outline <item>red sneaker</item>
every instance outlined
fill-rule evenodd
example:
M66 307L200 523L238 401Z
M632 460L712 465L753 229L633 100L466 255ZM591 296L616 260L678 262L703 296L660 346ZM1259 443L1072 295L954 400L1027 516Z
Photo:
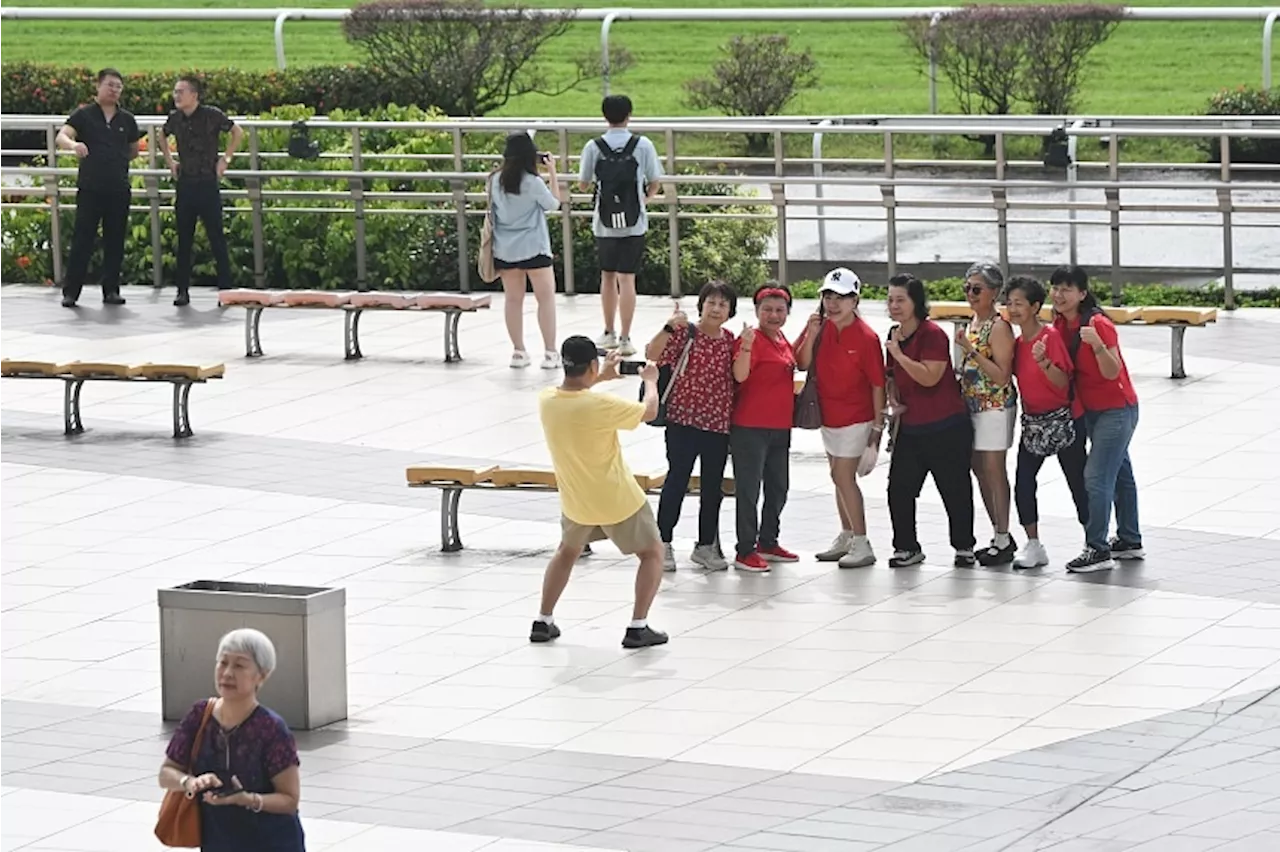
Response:
M798 562L799 558L796 554L776 545L769 548L759 548L758 553L766 562Z
M744 556L740 555L736 557L734 565L739 570L748 572L759 573L769 572L771 568L770 564L762 558L759 553L753 552Z

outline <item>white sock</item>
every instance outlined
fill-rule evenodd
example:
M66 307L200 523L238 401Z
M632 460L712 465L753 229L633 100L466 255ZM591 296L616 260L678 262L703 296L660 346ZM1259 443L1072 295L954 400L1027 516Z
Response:
M547 614L540 614L536 620L550 625L554 624L554 619L553 615Z
M995 532L994 542L998 548L1005 548L1010 544L1011 538L1009 532Z
M1041 541L1037 538L1028 538L1028 544L1031 545L1033 544L1038 545Z
M647 619L634 619L629 623L628 629L642 629L647 627Z
M867 541L867 536L854 533L851 530L848 534L850 539L851 544L859 544Z

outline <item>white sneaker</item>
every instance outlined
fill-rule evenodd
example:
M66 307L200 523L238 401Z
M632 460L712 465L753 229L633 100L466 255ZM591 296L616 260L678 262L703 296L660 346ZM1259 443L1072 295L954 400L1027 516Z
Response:
M866 567L872 565L876 562L876 558L868 539L864 538L851 542L849 552L838 560L838 566L845 569Z
M1013 562L1013 567L1021 569L1031 569L1048 565L1050 561L1046 549L1039 540L1028 540L1019 551Z
M531 360L526 351L517 350L513 352L510 363L510 368L517 369L527 368L531 364Z
M596 341L598 347L605 349L615 349L619 346L617 335L612 331L605 331Z
M671 573L677 571L677 565L674 553L673 545L670 543L664 543L663 548L664 553L663 560L663 566L664 572Z
M835 561L839 560L848 553L852 542L853 533L850 531L842 531L833 541L832 545L829 549L816 554L816 560L824 562Z
M624 357L635 355L637 351L630 338L626 336L619 338L617 345L619 354Z
M728 569L728 563L714 545L696 545L692 553L691 561L709 571L724 571Z
M561 367L561 358L558 352L551 351L546 351L541 365L541 369L546 370L555 370Z

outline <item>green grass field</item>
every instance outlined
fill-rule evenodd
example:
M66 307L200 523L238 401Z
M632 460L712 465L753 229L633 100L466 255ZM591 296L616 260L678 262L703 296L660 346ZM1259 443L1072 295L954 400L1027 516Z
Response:
M805 114L922 113L928 110L927 82L893 23L702 24L622 22L614 25L612 43L626 47L636 57L635 67L615 80L614 90L632 94L639 112L650 115L691 114L683 102L682 82L705 73L717 58L717 46L739 32L786 32L797 46L811 48L819 64L820 88L802 94L790 111ZM1208 97L1219 88L1260 82L1261 23L1191 22L1127 22L1095 53L1080 109L1101 114L1186 114L1200 111ZM161 69L271 68L275 63L271 23L183 22L143 23L6 21L2 25L3 59L116 66L126 71ZM288 23L285 43L291 66L359 60L359 54L345 43L337 23ZM746 0L581 0L581 6L681 7L938 5L934 0ZM503 112L509 115L597 115L599 83L591 83L555 99L531 94L510 103ZM566 72L572 57L598 45L599 23L578 25L547 50L552 68ZM15 0L7 5L211 7L225 5L217 0ZM1209 0L1132 0L1134 5L1185 6L1226 5ZM280 0L238 0L238 6L282 7ZM306 0L301 6L347 6L345 0ZM943 111L956 111L945 82L940 95ZM1275 5L1267 0L1229 0L1230 5L1255 6ZM531 5L562 6L557 0L531 0Z

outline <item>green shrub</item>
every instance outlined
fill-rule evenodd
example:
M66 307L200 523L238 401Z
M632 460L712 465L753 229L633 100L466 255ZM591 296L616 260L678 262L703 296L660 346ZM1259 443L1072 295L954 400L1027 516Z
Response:
M1252 116L1280 116L1280 93L1241 85L1234 89L1223 89L1211 98L1206 109L1205 115ZM1233 138L1230 142L1230 158L1232 162L1280 164L1280 139L1249 138ZM1215 137L1202 142L1212 162L1221 162L1221 137Z
M292 200L273 198L263 218L266 279L269 287L343 289L356 286L356 248L354 222L344 183L317 177L267 180L265 189L339 193L333 200L311 198ZM438 207L436 214L370 213L365 216L367 284L372 289L458 289L456 216L452 207ZM722 277L749 293L764 280L768 271L763 256L774 225L772 218L747 220L687 219L680 220L681 280L687 292L693 292L712 277ZM0 217L3 235L0 270L5 281L39 283L53 279L48 210L9 209ZM396 130L362 135L363 153L398 154L448 153L453 149L450 133L427 130ZM644 264L637 281L641 293L662 294L669 292L668 227L660 205L654 207ZM226 198L226 203L239 209L224 218L236 286L253 286L252 222L247 200ZM128 283L151 283L151 243L147 213L134 213L127 234L123 280ZM599 292L599 272L589 217L573 219L575 288L580 292ZM440 113L393 106L372 112L332 110L331 118L429 122ZM382 193L443 191L449 188L445 181L369 179L365 190ZM313 161L272 160L272 169L322 172L349 169L351 161L340 156ZM172 281L176 252L175 224L172 212L161 212L162 256L166 283ZM197 230L195 281L210 284L216 275L202 228ZM351 136L343 131L318 129L313 134L328 154L350 154ZM367 169L424 172L424 161L391 159L366 162ZM429 203L396 199L368 201L370 210L423 210ZM500 152L503 136L468 136L471 154ZM313 116L310 108L295 106L271 110L262 118L292 121ZM479 243L480 215L468 217L469 264L472 269ZM282 150L288 129L262 131L262 150ZM559 219L550 220L554 253L562 256L562 229ZM733 195L733 186L699 185L699 195ZM720 209L735 212L767 213L744 197L743 204ZM66 240L72 232L74 214L64 210L61 227ZM333 215L292 210L300 208L334 208ZM484 287L473 273L469 282L476 289ZM692 212L709 212L711 208L695 207Z
M1225 291L1221 285L1210 284L1197 288L1188 288L1162 284L1125 284L1122 289L1122 304L1130 307L1153 306L1182 306L1223 307L1225 303ZM957 277L926 281L926 291L930 301L964 302L963 279ZM1258 291L1235 291L1237 307L1280 307L1280 288L1269 288ZM821 281L805 280L791 284L790 289L795 298L817 298ZM880 300L887 296L887 287L863 284L862 298Z

